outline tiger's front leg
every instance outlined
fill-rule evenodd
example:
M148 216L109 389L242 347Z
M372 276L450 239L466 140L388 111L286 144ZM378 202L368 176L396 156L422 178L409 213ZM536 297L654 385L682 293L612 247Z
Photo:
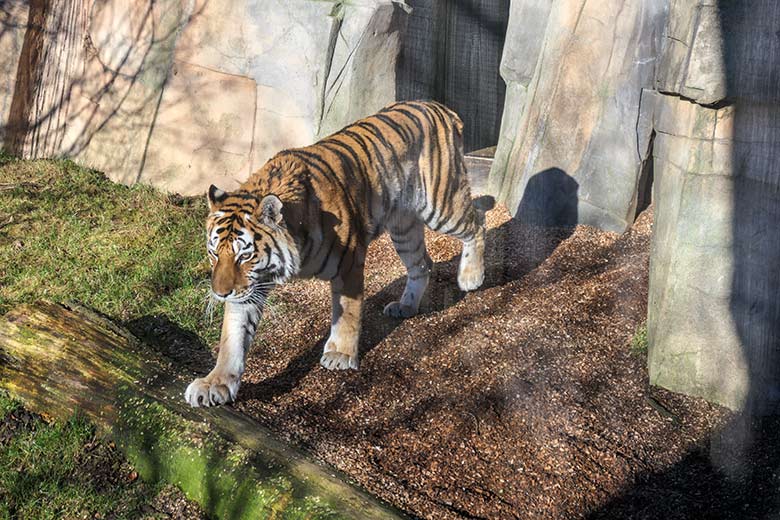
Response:
M195 379L187 388L185 392L185 399L192 407L219 405L235 400L244 370L245 354L253 340L260 317L260 311L255 305L247 304L239 304L227 302L223 319L219 351L215 367L209 374L202 378Z
M331 281L332 297L332 321L330 335L325 345L320 364L325 368L332 370L358 369L358 346L361 324L361 315L364 283L363 262L362 258L350 272L338 276Z

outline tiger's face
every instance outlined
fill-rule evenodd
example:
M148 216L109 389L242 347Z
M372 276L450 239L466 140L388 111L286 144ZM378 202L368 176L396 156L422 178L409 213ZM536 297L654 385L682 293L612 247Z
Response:
M282 202L276 195L269 195L261 199L248 192L227 193L211 185L208 194L210 213L207 220L207 249L212 268L211 289L214 298L222 302L262 304L274 286L287 280L294 272L295 267L294 256L289 246L289 236L286 232L282 215Z

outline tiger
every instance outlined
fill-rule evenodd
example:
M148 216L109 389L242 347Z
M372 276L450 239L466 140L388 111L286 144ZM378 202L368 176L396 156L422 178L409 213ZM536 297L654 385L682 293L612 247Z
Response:
M316 278L330 282L332 297L331 328L320 359L321 367L332 370L357 369L366 251L371 242L386 230L407 272L405 287L399 300L385 305L383 313L392 318L407 318L417 314L434 265L427 251L424 238L424 226L463 241L456 283L464 292L480 288L484 280L485 212L493 206L492 196L472 200L463 154L463 123L454 111L435 101L397 102L311 145L284 150L272 157L233 193L212 186L208 189L207 250L211 265L211 297L225 306L216 366L207 376L195 379L186 389L184 399L193 407L225 404L235 400L244 370L246 353L254 338L269 291L293 278Z

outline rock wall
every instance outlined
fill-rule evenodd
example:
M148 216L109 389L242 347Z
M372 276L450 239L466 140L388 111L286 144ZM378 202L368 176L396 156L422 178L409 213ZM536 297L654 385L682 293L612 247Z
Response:
M395 58L399 52L398 17L404 15L396 0L364 0L360 2L324 2L311 0L218 2L203 0L185 3L174 0L127 2L116 0L15 0L0 7L0 69L7 80L0 87L0 135L4 147L23 157L67 156L106 172L112 179L126 183L145 182L186 194L202 193L211 182L232 189L279 149L307 144L357 118L374 112L395 98Z
M697 395L733 407L760 413L780 411L780 181L780 39L777 35L780 6L775 0L744 2L726 0L672 1L669 25L653 100L655 183L655 222L651 261L648 333L650 344L649 366L651 382L676 391Z
M741 2L734 0L647 0L643 1L517 0L512 3L501 71L508 87L498 149L490 177L490 189L524 221L547 225L587 224L620 232L632 223L645 186L652 179L655 222L651 261L648 328L651 383L752 412L777 411L780 399L780 230L780 73L779 4L772 0Z
M546 207L545 214L517 212L521 220L550 222L550 214L562 214L559 224L583 223L614 231L624 231L634 220L639 181L650 144L650 132L640 126L639 118L643 89L652 87L666 17L665 2L658 0L557 0L517 0L512 2L501 68L507 91L500 138L490 178L491 190L514 212L521 208ZM570 196L560 196L571 190L552 182L534 183L546 186L546 190L528 190L529 181L542 171L563 172L566 184L577 183L579 190ZM560 201L560 209L538 201ZM576 206L576 215L572 218L571 206Z

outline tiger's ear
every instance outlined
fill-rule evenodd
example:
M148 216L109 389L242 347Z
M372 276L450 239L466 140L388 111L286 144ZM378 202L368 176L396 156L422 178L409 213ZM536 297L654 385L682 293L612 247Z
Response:
M264 197L260 202L258 206L257 213L260 219L266 223L275 225L280 223L282 220L282 214L281 212L283 204L281 200L275 195L271 194Z
M224 201L228 194L225 191L218 188L212 184L209 188L207 195L209 206L211 212L215 211L220 204Z

